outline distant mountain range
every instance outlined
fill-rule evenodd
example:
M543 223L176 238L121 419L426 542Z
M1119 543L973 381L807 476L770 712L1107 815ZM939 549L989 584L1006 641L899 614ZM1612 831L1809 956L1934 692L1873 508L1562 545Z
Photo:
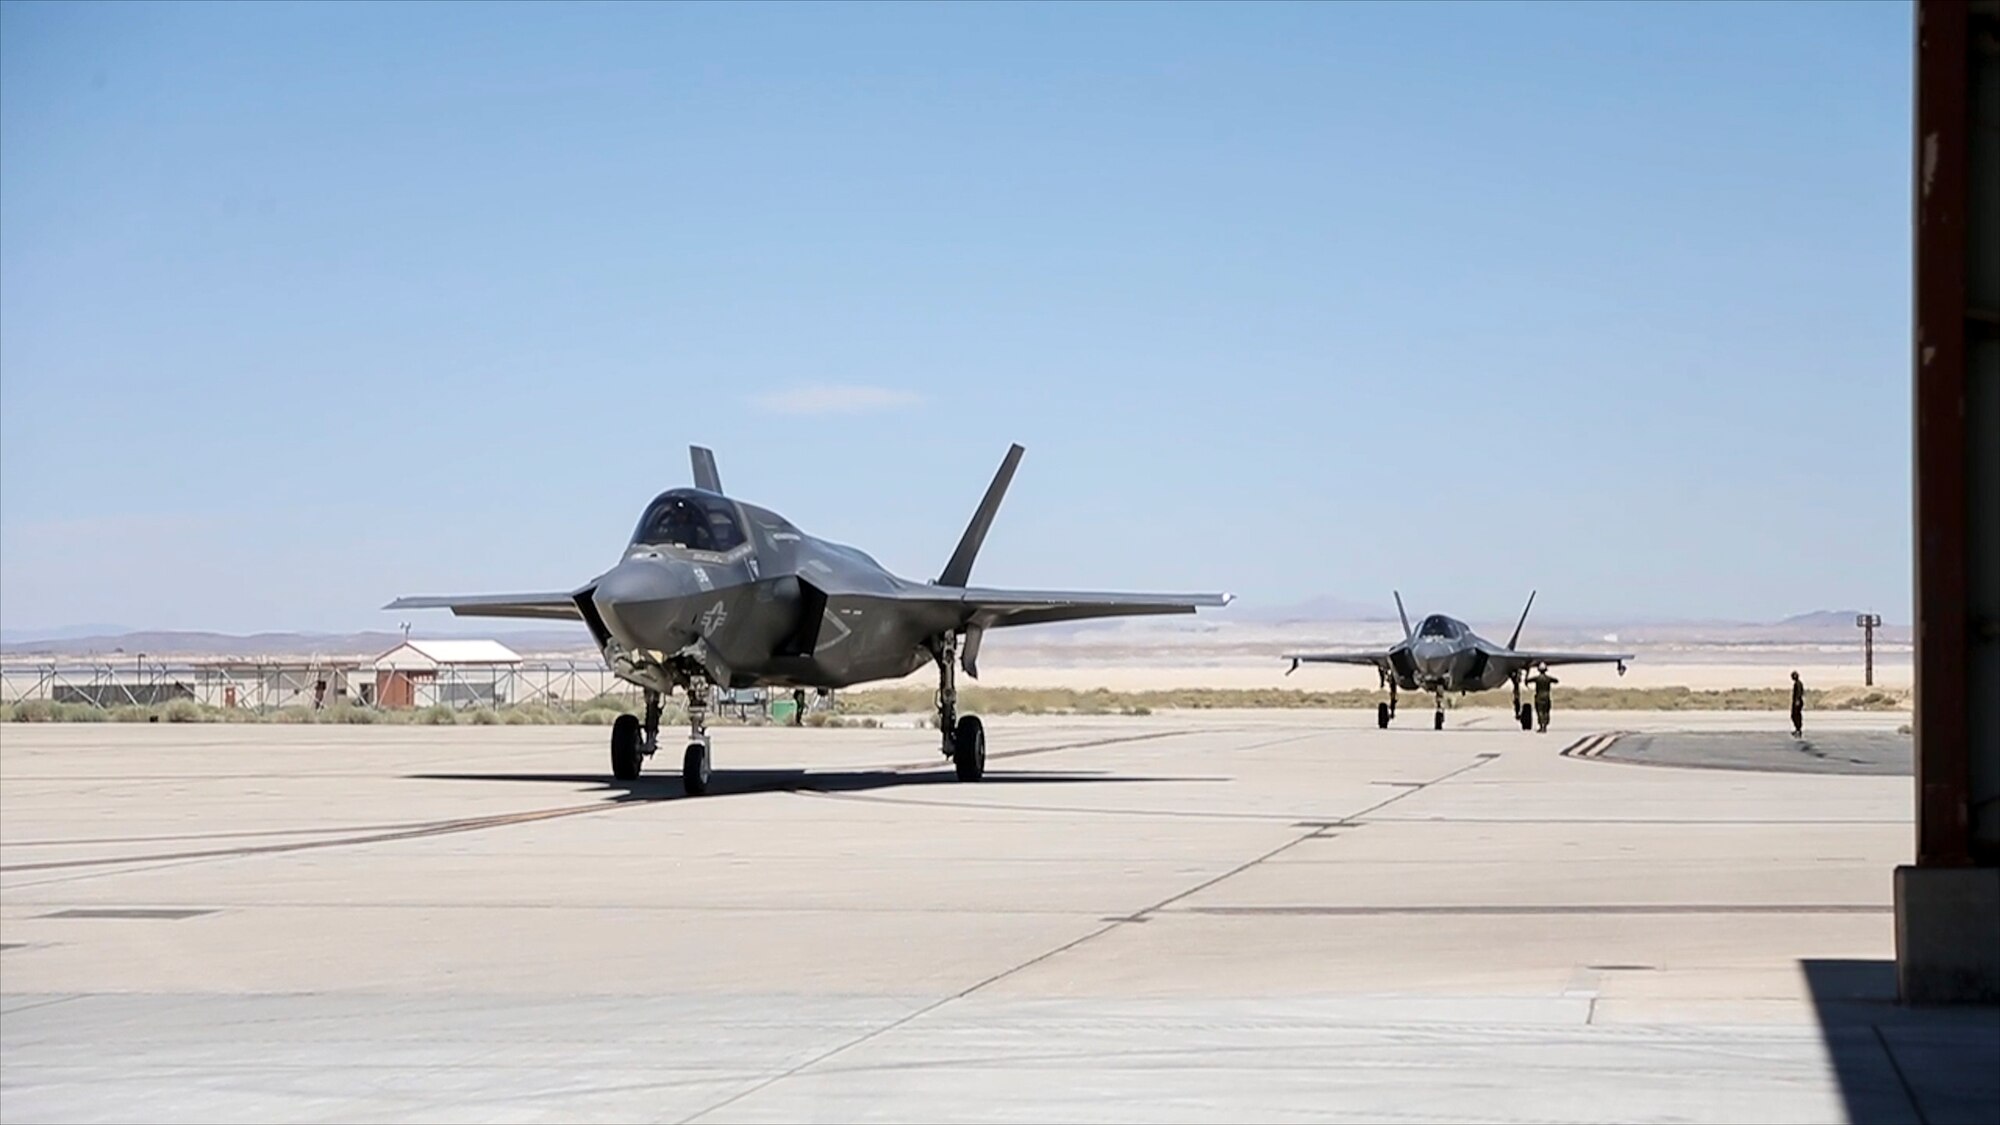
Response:
M276 632L241 635L199 631L133 631L94 635L64 635L0 641L0 654L12 657L36 656L138 656L168 657L377 656L395 647L405 639L400 632L367 631L347 634ZM422 638L473 637L497 640L524 655L581 652L595 656L596 650L580 623L572 630L426 630L411 636Z
M109 625L0 632L0 655L15 657L147 656L192 658L306 656L372 657L392 649L404 639L399 631L366 631L350 633L268 632L243 635L206 631L128 630ZM987 642L1060 644L1119 632L1135 636L1233 632L1244 628L1256 632L1332 624L1371 624L1395 621L1394 606L1323 597L1286 605L1229 610L1196 618L1149 618L1041 626ZM1609 640L1614 635L1624 644L1850 644L1859 641L1854 610L1819 610L1772 622L1678 621L1597 625L1551 621L1530 628L1540 644L1554 643L1559 637ZM524 655L597 655L583 626L525 629L482 627L476 624L412 632L418 638L474 637L496 639ZM1908 624L1892 623L1877 629L1878 644L1909 644L1913 632Z

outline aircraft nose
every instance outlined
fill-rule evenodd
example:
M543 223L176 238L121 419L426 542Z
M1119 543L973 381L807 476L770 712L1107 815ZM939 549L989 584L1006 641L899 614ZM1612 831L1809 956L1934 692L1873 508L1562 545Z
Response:
M597 611L611 633L628 649L677 649L692 639L692 631L683 626L689 599L699 591L690 578L658 562L636 559L620 563L600 579L591 598Z
M1446 646L1430 643L1419 643L1412 654L1418 668L1422 673L1434 676L1444 674L1449 668L1451 657L1450 649Z

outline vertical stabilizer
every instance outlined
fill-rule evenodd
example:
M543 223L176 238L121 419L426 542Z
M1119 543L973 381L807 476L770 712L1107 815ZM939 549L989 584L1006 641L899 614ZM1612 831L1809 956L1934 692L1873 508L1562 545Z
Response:
M691 445L690 450L695 485L704 490L720 494L722 490L717 465L713 452L709 448Z
M1016 442L1009 450L952 556L936 581L939 586L963 587L967 585L973 564L1025 449Z
M1532 590L1517 626L1509 640L1507 646L1510 650L1516 648L1534 599L1536 592Z

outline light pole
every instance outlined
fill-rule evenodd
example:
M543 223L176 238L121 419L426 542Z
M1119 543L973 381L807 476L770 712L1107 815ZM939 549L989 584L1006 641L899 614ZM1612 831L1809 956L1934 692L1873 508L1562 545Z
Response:
M1864 630L1864 685L1873 687L1873 631L1882 624L1879 614L1859 614L1856 619L1856 625Z

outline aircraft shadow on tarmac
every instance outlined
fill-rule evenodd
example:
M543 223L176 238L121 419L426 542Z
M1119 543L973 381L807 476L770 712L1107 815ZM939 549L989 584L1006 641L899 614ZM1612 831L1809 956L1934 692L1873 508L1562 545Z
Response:
M865 770L861 771L813 771L800 768L752 768L717 771L712 775L710 794L718 796L779 792L855 792L881 789L939 785L963 786L975 790L990 786L1154 782L1221 781L1222 777L1164 776L1116 774L1094 771L1051 771L989 772L979 783L963 783L948 766L934 771ZM408 774L405 779L484 782L494 781L591 786L597 791L619 793L617 800L653 800L678 798L686 795L679 775L666 773L621 781L602 773L533 772L451 772Z

